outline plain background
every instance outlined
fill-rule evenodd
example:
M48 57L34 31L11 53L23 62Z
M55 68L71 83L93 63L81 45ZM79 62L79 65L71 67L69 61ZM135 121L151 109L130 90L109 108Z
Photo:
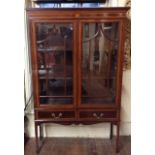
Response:
M24 138L23 134L24 128L24 123L23 119L24 113L23 108L24 110L24 83L23 85L24 77L23 71L24 65L24 13L23 9L24 5L24 0L15 0L13 1L1 1L0 4L0 68L0 123L0 137L1 143L0 150L0 154L4 154L8 155L11 154L20 155L24 154ZM150 0L145 1L135 0L132 3L131 11L132 21L132 78L131 76L132 82L131 89L132 95L132 122L132 155L150 155L155 154L154 144L155 136L155 29L154 16L155 12L154 6L154 2Z

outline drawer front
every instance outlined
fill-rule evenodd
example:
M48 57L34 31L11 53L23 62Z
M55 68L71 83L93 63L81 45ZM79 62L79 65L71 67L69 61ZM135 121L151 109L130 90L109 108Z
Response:
M45 112L46 111L42 112L38 112L38 118L41 119L50 119L59 120L68 119L75 118L75 112L71 111L49 111Z
M117 116L117 112L115 111L80 111L79 113L79 117L82 119L90 119L99 120L111 118L116 118Z

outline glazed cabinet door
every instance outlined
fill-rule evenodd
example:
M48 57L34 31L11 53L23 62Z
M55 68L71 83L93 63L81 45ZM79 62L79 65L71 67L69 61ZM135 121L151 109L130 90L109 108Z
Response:
M82 106L97 106L99 107L103 105L114 105L116 100L117 74L118 63L119 43L120 30L118 21L95 22L93 21L82 21L81 24L81 51L79 56L80 58L80 81L79 79L80 85L80 103L78 103Z
M75 64L76 60L75 60L74 33L75 24L70 21L65 21L61 22L57 21L51 21L41 21L33 23L33 34L34 38L33 39L34 47L32 51L33 52L32 56L33 62L36 71L33 76L35 77L35 87L37 102L38 106L48 105L52 106L56 106L67 105L73 106L75 102L75 79L74 81Z

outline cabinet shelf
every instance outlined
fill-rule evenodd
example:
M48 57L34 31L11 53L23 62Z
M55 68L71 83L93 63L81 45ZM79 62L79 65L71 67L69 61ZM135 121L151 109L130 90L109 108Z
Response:
M90 77L82 77L82 79L86 80L87 78L87 80L91 79L91 80L95 79L102 80L115 80L117 78L113 77L108 77L110 78L99 76L94 76Z
M52 79L61 80L66 80L64 79L69 80L74 79L71 77L67 77L63 78L65 77L53 76L55 77L51 76L53 77L48 77L49 80L54 80ZM44 76L45 77L39 77L40 80L46 80L48 78Z
M74 96L50 96L46 95L48 96L40 96L38 97L45 98L70 98Z
M38 69L39 71L46 70L44 71L49 70L53 70L59 67L60 68L64 68L65 66L68 70L69 69L74 67L72 65L58 64L54 64L52 65L51 63L51 67L49 64L50 67L39 67Z
M64 105L73 104L73 98L71 97L66 97L68 98L65 97L61 98L63 97L57 98L50 98L52 97L48 98L47 97L45 98L40 98L40 103L46 105Z
M51 46L53 47L45 48L38 48L37 51L40 52L44 52L42 53L47 52L52 52L61 51L65 51L65 47L63 46Z
M55 66L51 68L42 69L44 68L42 68L38 70L38 74L40 79L45 79L49 78L47 79L60 78L64 78L64 79L68 78L72 78L73 74L73 67L71 66L57 65L59 66Z

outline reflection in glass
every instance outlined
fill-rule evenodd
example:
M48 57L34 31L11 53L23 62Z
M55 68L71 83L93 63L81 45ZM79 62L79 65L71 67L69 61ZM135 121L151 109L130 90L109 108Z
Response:
M82 62L82 103L114 103L115 99L115 91L116 69L116 65L118 49L118 25L117 21L112 23L85 23L83 26L83 41Z
M36 45L37 43L37 53L38 69L39 83L39 87L40 103L43 104L70 104L74 101L72 100L73 92L73 29L72 24L68 23L63 24L53 23L38 23L37 26L36 32L37 40Z

